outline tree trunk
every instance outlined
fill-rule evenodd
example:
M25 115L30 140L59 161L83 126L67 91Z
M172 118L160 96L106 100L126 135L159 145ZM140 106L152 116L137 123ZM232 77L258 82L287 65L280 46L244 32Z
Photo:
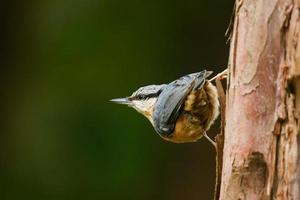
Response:
M229 64L229 75L226 108L226 120L221 183L221 188L217 196L223 200L252 199L287 199L300 200L300 165L299 161L300 147L299 131L300 115L300 6L300 0L236 0L235 17L231 41Z

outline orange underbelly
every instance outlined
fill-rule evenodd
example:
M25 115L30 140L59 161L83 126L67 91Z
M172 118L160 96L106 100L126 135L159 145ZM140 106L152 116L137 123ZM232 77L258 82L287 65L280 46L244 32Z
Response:
M175 126L174 132L168 137L164 137L164 139L169 141L177 143L194 142L200 139L203 135L204 130L201 126L200 123L195 122L199 120L195 119L195 121L186 115L185 114L181 114L183 115L180 115Z

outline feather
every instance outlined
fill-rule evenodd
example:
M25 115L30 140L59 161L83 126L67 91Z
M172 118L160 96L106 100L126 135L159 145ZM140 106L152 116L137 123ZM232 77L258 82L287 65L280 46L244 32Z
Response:
M166 85L158 97L154 110L153 117L153 125L156 131L160 134L164 135L168 135L172 133L175 127L176 121L182 110L182 107L186 98L192 90L198 90L202 88L204 84L206 79L212 72L204 70L200 72L187 75L180 78Z

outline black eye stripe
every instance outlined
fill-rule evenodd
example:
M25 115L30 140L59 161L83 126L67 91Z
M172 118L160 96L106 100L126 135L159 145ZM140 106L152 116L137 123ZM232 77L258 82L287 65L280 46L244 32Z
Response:
M166 85L151 85L149 86L141 87L128 98L131 100L144 100L155 97L158 97L162 91L165 86Z
M134 100L142 100L150 98L156 97L160 94L158 93L153 93L151 94L139 94L132 98Z
M141 100L146 98L146 96L144 95L139 95L138 94L137 99Z
M153 94L144 95L145 98L149 98L156 97L160 94L156 93L151 93Z

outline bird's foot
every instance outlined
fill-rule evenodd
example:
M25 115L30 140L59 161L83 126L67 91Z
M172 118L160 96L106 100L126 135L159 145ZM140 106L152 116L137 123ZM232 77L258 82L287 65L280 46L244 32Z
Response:
M221 80L227 78L228 74L228 69L225 69L225 70L220 73L219 73L215 76L209 80L210 82L216 80L217 79Z
M213 144L214 147L217 148L217 146L215 142L208 136L206 132L204 132L203 135L211 144Z

